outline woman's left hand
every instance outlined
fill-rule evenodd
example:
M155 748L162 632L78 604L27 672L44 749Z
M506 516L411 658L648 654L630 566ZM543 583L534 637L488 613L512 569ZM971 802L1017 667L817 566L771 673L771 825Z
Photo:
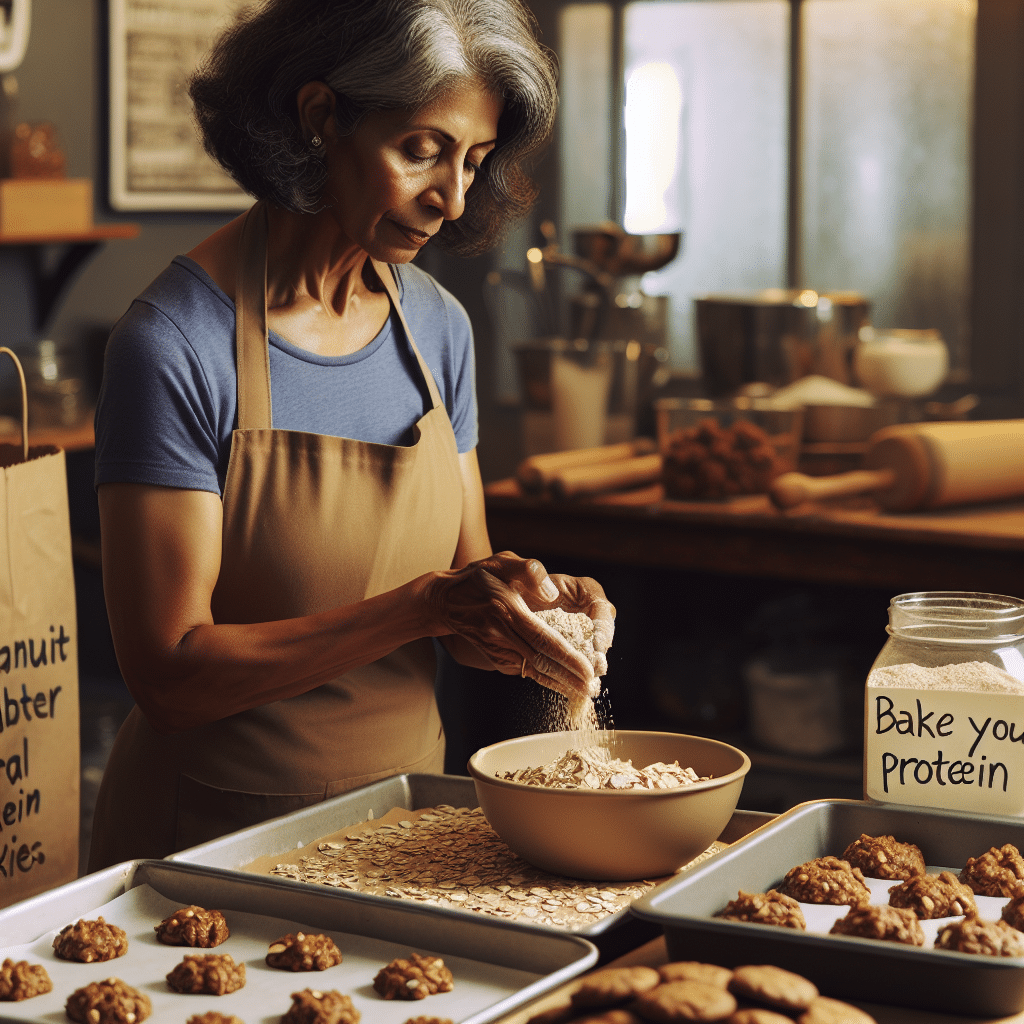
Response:
M607 598L600 584L592 578L555 574L548 577L559 591L559 597L542 607L559 607L568 612L584 613L593 621L595 630L593 639L595 651L599 656L596 660L595 671L596 676L604 676L608 670L607 653L613 642L616 610Z

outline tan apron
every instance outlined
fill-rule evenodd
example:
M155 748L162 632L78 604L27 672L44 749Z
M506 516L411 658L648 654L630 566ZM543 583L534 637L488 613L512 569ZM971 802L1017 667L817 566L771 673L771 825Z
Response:
M389 266L373 263L404 329L428 389L432 408L415 424L413 445L402 447L272 428L266 313L266 213L258 203L244 221L236 301L238 415L224 489L222 566L211 604L215 623L263 622L313 614L376 596L429 571L450 568L461 527L461 479L455 436L434 380L408 330ZM89 870L135 857L160 857L399 772L443 770L444 739L434 694L435 658L430 639L422 639L301 695L267 704L183 733L161 737L135 707L118 735L104 776L96 812Z

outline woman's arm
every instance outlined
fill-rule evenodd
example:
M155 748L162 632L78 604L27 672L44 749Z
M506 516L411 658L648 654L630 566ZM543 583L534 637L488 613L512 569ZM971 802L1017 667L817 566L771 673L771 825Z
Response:
M112 482L99 487L105 597L121 673L138 705L157 731L171 733L210 722L265 703L303 693L354 668L375 661L413 639L455 634L482 652L489 663L505 673L519 672L524 661L532 677L563 692L587 691L593 683L593 671L582 656L530 614L530 607L550 606L555 590L539 563L506 553L482 559L470 558L480 550L478 533L471 531L459 543L459 554L472 560L456 569L426 574L384 594L319 614L256 624L214 624L211 602L221 563L222 501L211 492Z

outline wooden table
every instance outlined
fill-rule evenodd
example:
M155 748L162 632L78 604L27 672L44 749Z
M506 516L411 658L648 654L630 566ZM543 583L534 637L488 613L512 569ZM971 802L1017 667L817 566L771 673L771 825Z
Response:
M776 511L765 496L744 496L721 502L684 502L665 499L660 486L565 503L523 494L514 480L502 480L485 487L488 526L494 550L510 549L524 555L555 556L638 566L886 588L896 592L923 590L965 590L1024 597L1024 502L887 515L865 498L841 504L809 504L784 512Z

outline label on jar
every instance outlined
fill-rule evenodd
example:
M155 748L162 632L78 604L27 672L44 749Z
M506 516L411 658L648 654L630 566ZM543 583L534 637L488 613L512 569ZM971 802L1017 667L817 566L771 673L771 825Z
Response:
M918 684L941 681L941 671L911 665L875 670L867 681L865 711L865 796L876 801L1005 815L1024 816L1024 684L991 665L979 667L978 689L942 689ZM968 666L957 665L958 675L969 676ZM911 685L891 685L894 679Z

